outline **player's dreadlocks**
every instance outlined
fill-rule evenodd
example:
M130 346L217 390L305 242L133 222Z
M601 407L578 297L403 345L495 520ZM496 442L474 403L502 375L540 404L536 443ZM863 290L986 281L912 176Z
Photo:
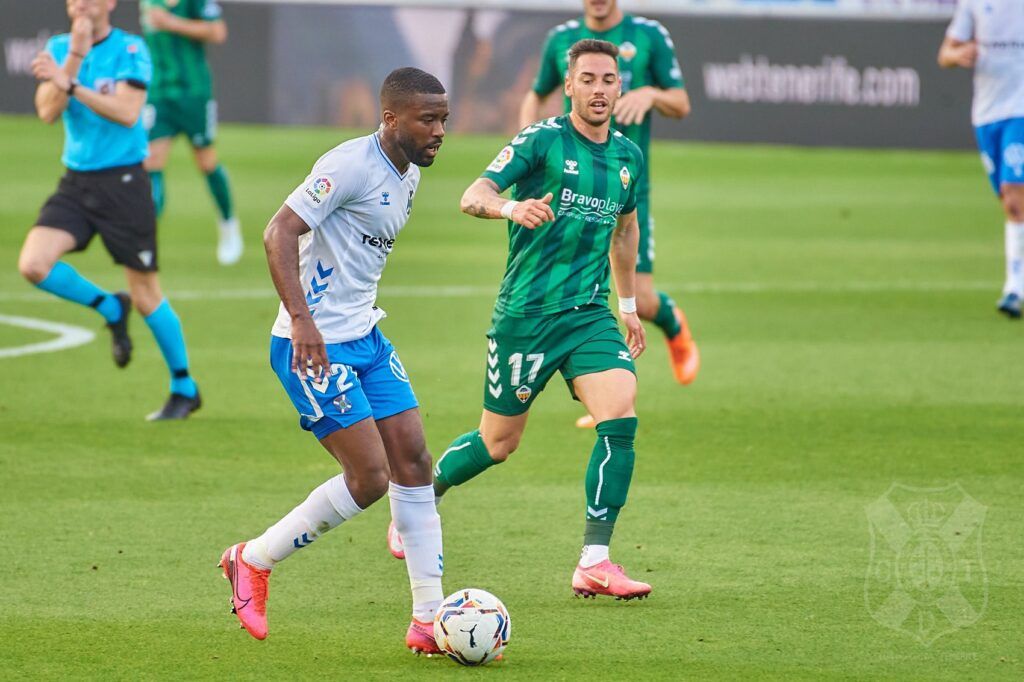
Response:
M445 88L436 77L422 70L412 67L403 67L394 70L386 77L381 87L380 96L382 105L386 108L392 109L397 108L404 104L412 97L419 94L446 94Z
M572 72L580 56L584 54L604 54L609 56L616 60L619 53L618 47L612 43L607 41L595 39L583 39L573 44L568 53L568 71Z

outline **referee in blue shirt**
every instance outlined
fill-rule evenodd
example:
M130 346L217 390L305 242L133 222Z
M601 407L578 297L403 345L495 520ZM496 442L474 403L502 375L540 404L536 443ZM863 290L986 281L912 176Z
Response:
M157 274L156 220L148 176L141 165L147 154L147 136L140 118L152 72L150 57L143 39L112 27L109 16L117 0L66 0L72 32L53 36L31 65L39 83L34 100L39 118L50 124L62 117L65 135L62 161L67 169L55 192L44 204L34 227L28 233L19 258L19 269L23 276L44 291L96 310L106 321L112 335L113 360L119 368L128 365L133 346L128 333L128 317L133 305L151 329L171 373L170 396L162 408L148 416L149 420L183 419L201 406L199 391L189 372L186 347L179 318L162 294ZM104 291L61 259L66 253L83 250L97 233L116 264L123 265L130 293Z

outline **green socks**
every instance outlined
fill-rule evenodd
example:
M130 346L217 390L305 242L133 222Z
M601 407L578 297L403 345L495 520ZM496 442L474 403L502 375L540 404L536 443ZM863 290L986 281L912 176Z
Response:
M227 220L233 216L233 212L232 199L227 174L222 165L218 165L210 174L206 175L206 179L210 192L216 203L222 219Z
M680 333L681 327L674 314L675 303L668 295L663 292L658 292L659 304L658 310L652 322L661 329L668 339L672 339Z
M609 545L615 522L621 508L625 504L635 462L634 440L638 422L636 417L606 420L597 424L597 441L593 449L585 480L587 507L584 545Z
M165 189L163 171L161 170L149 171L151 186L151 191L155 207L156 215L159 218L163 211L165 200Z
M450 487L459 485L471 479L484 471L495 463L489 454L478 429L457 437L434 466L434 483L435 495L439 497Z

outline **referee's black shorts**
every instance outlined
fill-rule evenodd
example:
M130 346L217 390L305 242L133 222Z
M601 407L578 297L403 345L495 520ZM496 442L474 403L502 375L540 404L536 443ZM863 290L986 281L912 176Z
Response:
M68 170L60 180L57 190L41 208L36 225L60 229L70 233L76 240L76 251L84 250L97 232L115 262L135 270L148 272L157 270L156 218L149 177L141 164L86 172Z

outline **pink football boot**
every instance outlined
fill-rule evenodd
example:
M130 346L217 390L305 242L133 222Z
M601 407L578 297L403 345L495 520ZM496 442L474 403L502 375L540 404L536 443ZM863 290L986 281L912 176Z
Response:
M607 559L595 565L585 568L578 565L575 570L572 581L573 590L576 596L581 596L585 598L600 595L609 595L621 600L647 597L651 591L651 586L645 583L633 580L626 576L621 565L613 564Z
M231 583L232 589L231 605L232 611L238 618L243 628L259 641L266 638L268 631L266 611L266 602L268 598L268 581L271 571L259 569L248 564L242 559L242 553L245 543L240 543L230 547L224 551L219 565L223 570L224 577Z

